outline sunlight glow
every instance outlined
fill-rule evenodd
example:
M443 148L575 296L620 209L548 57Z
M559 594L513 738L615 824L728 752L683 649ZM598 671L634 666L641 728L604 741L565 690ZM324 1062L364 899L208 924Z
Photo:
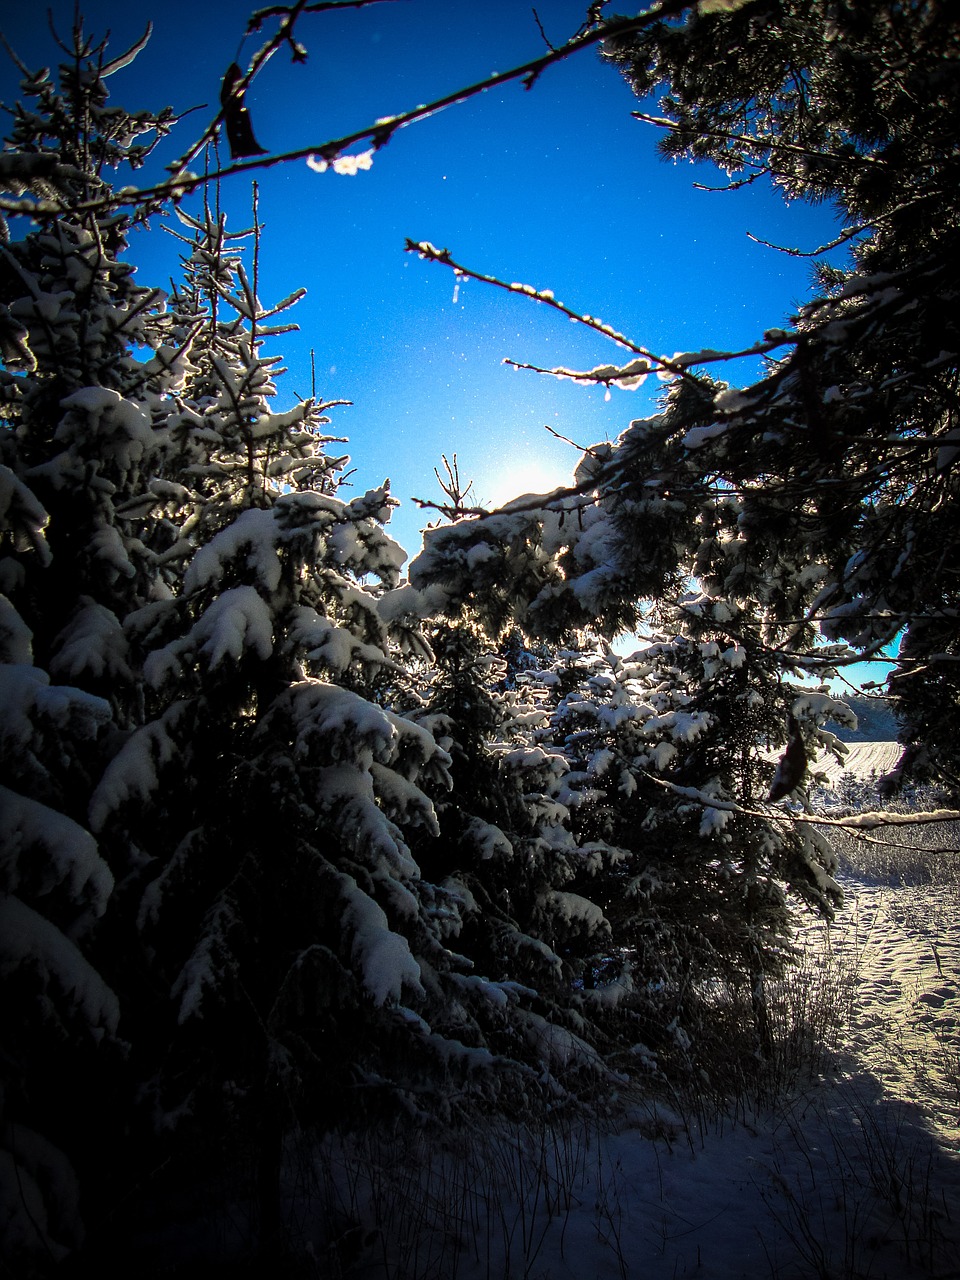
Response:
M471 473L474 477L473 491L477 501L488 506L499 506L526 493L543 493L572 484L572 467L567 467L548 457L539 456L532 451L508 449L498 457L490 457L482 467L475 468Z

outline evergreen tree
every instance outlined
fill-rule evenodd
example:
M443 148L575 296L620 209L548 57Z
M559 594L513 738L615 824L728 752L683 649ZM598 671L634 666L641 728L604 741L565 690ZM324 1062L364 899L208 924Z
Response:
M522 1029L546 1067L563 1076L559 1066L579 1060L593 1085L607 1075L596 1049L604 1042L598 1020L583 1016L579 992L597 946L606 951L611 945L609 924L583 884L596 854L580 846L571 832L566 775L569 767L561 754L544 748L538 740L538 727L548 724L548 711L530 688L502 690L504 664L477 627L464 619L453 624L438 622L430 628L436 667L421 723L429 723L451 755L451 791L437 801L441 840L420 855L424 867L435 857L453 869L450 879L469 904L458 943L477 971L524 996L508 1022L488 1032L504 1053ZM560 1097L565 1086L557 1079L549 1087ZM572 893L573 880L580 880L582 892Z
M789 620L818 620L826 637L846 641L857 653L877 654L902 631L901 666L889 685L913 756L956 786L957 662L957 359L957 120L957 13L934 1L907 5L755 0L706 12L696 7L604 46L641 97L659 91L664 154L712 160L738 184L769 178L790 198L831 201L843 220L842 241L853 246L848 268L817 267L821 295L803 308L788 329L769 331L764 346L780 351L763 379L745 390L715 389L709 409L667 440L667 467L682 485L690 475L721 476L742 495L743 511L729 554L763 559L778 591L777 616L795 649L806 628L789 633ZM626 437L618 457L636 474Z
M106 182L107 167L139 163L172 119L107 108L104 80L137 52L111 62L77 25L58 88L43 74L24 83L37 109L18 108L3 172L14 190L34 196L33 227L3 250L4 756L4 979L23 1018L4 1056L5 1185L28 1188L8 1234L14 1247L68 1248L80 1238L80 1212L56 1219L73 1164L100 1249L123 1249L122 1233L102 1217L119 1190L163 1168L148 1190L152 1201L235 1170L234 1200L255 1193L262 1249L278 1244L283 1147L290 1136L385 1113L442 1120L468 1106L559 1098L583 1077L605 1078L589 1026L564 1006L575 970L560 961L559 940L602 920L590 901L559 890L578 854L556 797L564 762L523 741L523 710L514 706L515 741L504 734L495 698L468 694L483 655L466 631L434 631L436 659L420 624L395 603L403 553L384 531L393 505L388 486L342 497L343 456L330 455L325 405L306 400L276 409L278 359L265 352L298 294L269 307L259 300L260 223L235 234L207 203L196 215L179 210L185 277L169 298L136 285L123 253L130 221ZM453 757L496 781L493 796L464 810L443 803L451 785L465 796L467 776L452 777ZM40 1132L39 1117L52 1117L63 1160ZM45 1055L54 1036L70 1047L69 1055ZM63 1070L74 1079L51 1110Z
M36 1256L55 1258L82 1239L81 1191L118 1124L110 1099L122 1050L114 975L102 963L95 942L117 877L90 831L87 805L99 775L138 716L140 699L123 621L153 592L155 569L121 508L124 495L142 484L155 456L165 377L153 360L137 361L132 352L160 341L162 297L134 283L132 267L119 261L130 221L106 200L96 213L70 212L88 200L109 196L108 170L141 164L172 121L171 112L130 114L107 105L105 79L133 58L138 48L108 62L104 47L87 39L78 21L57 83L45 72L25 75L1 169L6 190L38 198L32 229L14 239L5 225L0 257L0 614L0 759L3 773L0 968L4 990L0 1157L4 1247L20 1267Z
M258 299L259 226L235 236L207 209L201 219L182 215L192 233L185 286L173 296L172 332L190 351L172 403L158 472L131 502L167 579L168 589L128 618L128 633L142 667L147 718L113 759L92 799L91 819L104 844L136 853L125 882L123 924L134 928L145 971L129 997L135 1047L159 1130L173 1129L179 1171L215 1133L257 1169L263 1248L277 1243L281 1149L285 1134L375 1113L384 1106L439 1115L450 1102L453 1080L492 1060L483 1045L457 1042L449 1036L449 982L467 964L445 945L464 905L452 890L423 879L409 847L418 829L436 833L436 817L423 783L444 786L449 760L430 734L390 709L390 691L404 676L377 608L380 590L395 586L404 554L382 529L393 505L387 486L348 500L337 494L344 458L326 455L325 406L306 401L274 412L276 361L262 350L265 339L289 327L267 323L296 298L267 309ZM250 271L243 266L244 241L253 253Z
M764 379L741 391L698 371L716 352L639 359L574 376L630 386L656 366L670 383L657 415L632 424L615 445L599 444L585 452L572 492L552 500L519 500L486 517L429 532L410 579L450 611L474 609L494 634L515 621L529 634L555 640L587 626L609 636L644 625L644 601L655 601L664 635L632 691L616 688L617 713L593 690L575 689L559 705L554 729L590 799L576 814L616 845L636 846L634 832L655 833L639 858L653 892L620 927L653 941L639 967L655 973L659 955L675 943L678 968L740 975L751 983L763 1036L762 977L788 953L790 918L784 888L826 912L837 895L831 850L804 824L773 806L803 796L808 764L818 746L837 747L825 723L845 714L828 693L792 687L792 678L878 655L903 631L901 674L891 682L915 759L949 779L956 776L955 411L958 335L948 309L957 292L955 221L941 214L955 199L956 87L948 74L957 32L938 6L755 3L689 7L603 45L642 96L660 87L665 152L713 160L742 182L770 176L792 196L835 200L849 225L841 239L855 243L849 270L819 268L821 295L756 345L771 356ZM420 245L420 252L462 270L445 255Z
M610 1079L598 1050L610 1047L599 1020L581 1008L584 974L597 947L610 950L609 924L589 896L570 892L571 884L596 858L595 852L580 847L571 833L565 758L540 746L537 733L550 721L541 691L517 675L538 665L532 653L520 651L521 635L515 631L500 651L469 612L451 622L431 617L435 608L442 608L443 593L419 592L407 584L383 598L382 612L411 634L423 626L431 651L418 692L419 704L406 713L433 733L450 755L450 790L434 795L439 823L439 838L421 837L416 854L424 871L445 879L466 904L457 942L475 972L464 982L459 1004L469 1010L483 1041L507 1056L539 1058L540 1083L554 1099L564 1096L580 1074L590 1090ZM449 485L437 475L451 503L444 513L455 521L464 509L455 457L452 466L446 462ZM509 1017L497 1016L489 997L478 999L490 981L509 997Z
M14 1259L63 1256L125 1181L166 1160L154 1197L239 1169L226 1199L256 1199L262 1250L278 1245L284 1145L295 1135L374 1116L446 1119L468 1108L554 1102L655 1049L684 1054L717 978L750 989L761 1049L769 1042L762 984L790 958L791 897L828 914L837 896L832 852L800 812L808 763L844 710L824 689L801 689L794 676L879 651L905 629L898 706L930 769L956 780L956 299L954 22L930 4L873 6L752 0L677 12L605 47L642 95L665 83L669 152L712 159L750 180L770 173L791 195L836 201L857 232L850 270L820 269L821 296L759 344L772 361L757 385L737 391L696 372L701 352L661 362L673 381L658 413L585 454L572 492L469 519L453 492L453 524L431 530L404 586L401 549L389 538L390 485L344 497L344 457L329 451L328 402L277 407L280 358L267 354L299 293L270 306L260 300L261 223L235 233L211 204L179 215L185 274L169 298L139 286L123 256L132 220L150 218L157 202L128 213L111 191L108 170L141 166L174 117L109 106L105 84L141 47L110 61L77 23L58 78L27 72L0 170L5 189L33 199L31 228L0 245L0 805L0 976L12 1015L3 1036L0 1188L14 1207L1 1226ZM657 631L627 660L592 638L642 625L653 599ZM638 361L601 379L636 379Z
M766 978L781 974L792 953L793 910L786 892L829 916L840 895L833 852L813 829L790 818L780 822L766 803L775 769L762 749L768 740L778 740L785 715L803 723L802 751L829 743L833 736L821 728L826 717L845 713L838 701L786 685L751 668L747 648L704 630L709 638L696 637L680 615L681 631L649 642L627 658L599 649L578 680L557 703L550 734L570 761L569 785L575 790L574 829L581 840L588 838L618 850L603 868L593 892L613 924L614 938L634 988L647 993L647 1016L661 1044L667 1028L680 1039L667 1050L692 1046L709 1017L717 982L751 993L761 1043L768 1037L763 991ZM688 607L707 604L703 597L687 602Z

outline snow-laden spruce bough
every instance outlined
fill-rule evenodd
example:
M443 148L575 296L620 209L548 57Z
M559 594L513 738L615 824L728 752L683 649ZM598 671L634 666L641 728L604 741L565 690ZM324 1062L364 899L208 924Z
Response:
M659 416L586 453L572 488L430 530L405 582L403 553L385 531L393 504L388 485L350 499L339 496L346 458L330 452L328 404L305 400L275 411L279 357L267 353L297 295L269 307L259 300L257 198L250 232L232 233L204 197L177 209L183 277L169 294L139 285L123 256L133 213L114 198L107 176L141 160L175 123L171 112L129 114L107 103L104 76L127 65L81 37L56 77L26 70L1 172L20 209L0 250L0 406L0 753L3 765L0 963L5 1005L0 1159L3 1250L28 1270L87 1247L93 1257L121 1256L145 1218L182 1186L253 1210L262 1247L277 1245L288 1144L344 1125L451 1122L483 1110L518 1115L609 1103L619 1088L652 1088L692 1070L717 983L747 991L755 1019L743 1038L746 1057L770 1049L763 982L790 961L791 898L829 914L839 895L831 846L810 825L763 805L789 723L807 750L843 747L824 726L850 713L827 692L801 694L784 679L784 632L830 575L828 565L753 558L743 493L711 483L703 451L730 449L740 418L759 395L714 401L709 382L678 375ZM664 631L624 658L595 636L635 625L641 597L657 597Z

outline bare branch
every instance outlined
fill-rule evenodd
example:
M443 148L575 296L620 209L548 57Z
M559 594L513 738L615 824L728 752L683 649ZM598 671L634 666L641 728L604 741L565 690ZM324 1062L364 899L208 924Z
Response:
M312 0L312 2L297 7L300 13L311 13L343 9L357 9L380 3L396 3L398 0ZM265 20L272 18L291 14L293 6L287 5L275 5L254 11L248 21L248 33L258 31Z
M448 106L460 103L496 87L540 73L548 67L599 43L604 39L639 30L690 9L692 0L673 0L669 3L656 6L636 17L616 20L588 31L556 49L506 72L496 74L399 115L382 118L357 131L326 142L223 166L201 174L193 173L183 168L213 136L222 118L222 112L205 132L204 138L171 167L174 176L147 189L126 188L110 196L72 204L71 213L75 215L112 208L180 200L208 183L278 165L315 157L331 164L352 146L365 141L372 142L374 150L381 148L402 128L427 118ZM64 211L57 201L45 200L33 202L0 198L0 210L16 215L58 216ZM237 86L245 88L260 66L261 50L247 75ZM274 52L287 37L287 25L269 44ZM309 8L304 1L294 7L297 14ZM292 12L285 5L282 12Z
M623 334L593 317L579 313L556 299L551 290L538 290L529 285L515 282L509 283L497 277L476 271L454 260L448 249L438 249L429 242L407 238L405 248L406 252L416 252L421 258L450 267L458 274L528 298L553 308L570 319L583 324L636 354L659 363L660 359L636 344Z
M846 229L837 236L834 240L819 246L815 249L806 251L798 248L779 245L756 236L747 230L746 234L748 239L762 246L771 248L793 257L804 258L814 258L842 246L859 235L876 227L877 221L861 223Z
M557 431L548 424L544 424L544 429L556 438L561 441L572 446L580 452L599 459L602 456L596 446L588 446L582 445L570 438Z
M548 38L536 8L532 8L532 13L542 38L547 46L551 51L555 51L556 48Z
M710 795L697 788L680 785L646 771L641 771L649 780L683 798L708 808L739 815L759 818L768 821L772 819L789 822L794 825L831 826L848 830L854 833L869 832L882 827L929 825L960 821L960 810L945 809L912 813L896 813L889 811L862 812L842 818L831 818L810 813L768 808L762 810L747 807L735 801L725 800Z
M692 183L693 189L706 192L717 193L724 193L739 190L751 185L764 176L769 175L772 171L766 167L759 167L747 177L731 181L719 186L696 182Z
M406 252L416 252L420 257L452 268L456 275L474 279L543 304L604 336L639 356L641 360L620 370L610 366L583 373L563 368L547 369L506 359L504 363L520 368L580 381L607 385L642 379L652 365L680 378L696 381L695 376L689 373L682 359L659 356L633 342L623 334L596 318L577 311L558 301L551 290L537 290L532 286L516 282L509 283L497 277L476 271L454 260L448 249L438 249L428 241L419 242L406 238ZM726 358L724 353L712 353L714 358ZM783 344L779 341L764 349Z
M434 467L434 474L442 491L450 501L446 503L429 503L423 500L413 499L422 507L430 507L440 513L450 522L454 522L465 515L473 514L480 509L467 507L466 501L475 486L472 479L464 485L460 478L457 454L453 453L451 462L444 453L441 457L446 474L446 480L442 477L438 468Z
M887 838L879 838L860 831L853 830L849 833L851 837L863 842L885 848L903 849L917 854L917 845L908 843L904 841L898 841ZM937 852L944 853L960 854L960 848L937 845Z
M765 355L785 345L794 345L800 340L797 334L780 329L770 330L762 340L745 349L734 351L705 350L677 354L671 357L659 355L635 343L625 335L595 317L579 312L556 299L551 290L538 290L531 285L515 282L509 283L495 276L473 270L453 258L448 249L439 249L428 241L417 241L407 238L405 248L407 252L415 252L422 258L451 268L459 276L467 277L543 304L613 341L642 358L622 368L602 366L590 371L577 371L563 367L547 368L506 358L505 363L515 368L591 384L611 386L638 383L652 367L696 383L697 377L689 371L692 366Z
M215 138L221 123L225 120L232 97L242 103L243 96L253 79L282 44L291 38L294 24L307 0L298 0L294 6L285 10L286 15L275 34L254 56L246 73L231 79L229 87L225 76L224 85L226 92L221 94L221 108L200 137L170 168L174 175L180 175L190 161L210 142ZM228 69L227 76L234 70L232 66Z

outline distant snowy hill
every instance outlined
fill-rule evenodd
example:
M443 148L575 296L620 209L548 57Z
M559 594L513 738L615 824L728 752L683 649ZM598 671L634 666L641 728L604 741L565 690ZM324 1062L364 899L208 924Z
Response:
M849 749L842 765L831 756L824 753L817 762L817 770L826 775L828 785L836 785L843 774L848 773L860 779L878 778L894 769L903 751L902 745L896 740L899 728L898 722L889 702L885 699L863 695L845 699L856 714L859 726L854 730L831 722L828 726Z
M817 761L816 770L826 775L828 783L835 785L844 773L849 773L860 779L878 778L894 769L903 751L903 746L898 741L883 741L849 742L847 754L842 765L833 757L824 753Z
M842 764L827 752L821 752L812 771L822 775L824 785L834 787L846 772L864 780L876 779L892 771L899 761L904 747L896 740L899 729L897 720L887 700L866 696L850 696L844 699L854 711L858 720L858 727L854 730L830 720L825 727L847 746L847 752ZM783 749L769 754L770 761L778 761Z
M831 723L830 728L840 740L851 743L890 742L897 740L899 724L888 700L883 698L862 695L848 697L844 699L856 714L859 726L854 730Z

